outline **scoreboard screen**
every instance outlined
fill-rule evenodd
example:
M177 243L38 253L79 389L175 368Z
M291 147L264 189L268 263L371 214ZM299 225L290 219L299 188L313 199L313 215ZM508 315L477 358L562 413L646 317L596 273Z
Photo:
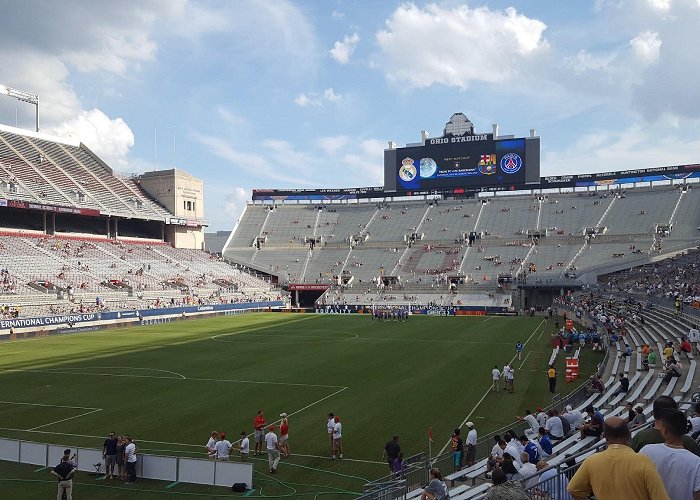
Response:
M396 189L400 191L422 189L435 189L456 187L473 188L525 184L531 177L528 173L526 138L495 139L489 134L458 137L446 137L427 140L425 145L397 149L395 159ZM532 155L539 177L539 147L536 156Z

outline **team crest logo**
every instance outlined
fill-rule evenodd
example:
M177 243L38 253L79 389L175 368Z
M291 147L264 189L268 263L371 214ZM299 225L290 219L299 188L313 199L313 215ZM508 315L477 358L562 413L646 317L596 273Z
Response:
M483 175L491 175L496 173L496 154L485 154L481 156L478 166L479 172Z
M414 164L414 160L411 158L406 158L402 160L402 164L399 170L399 177L405 182L410 182L415 179L417 174L417 170Z
M514 153L508 153L502 157L500 163L501 169L504 173L509 174L513 174L519 171L522 166L522 159L518 154Z

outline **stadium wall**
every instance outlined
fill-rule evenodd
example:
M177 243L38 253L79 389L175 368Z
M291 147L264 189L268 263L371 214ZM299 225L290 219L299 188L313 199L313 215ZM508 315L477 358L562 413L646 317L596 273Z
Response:
M13 340L20 338L40 337L53 333L67 333L138 324L147 325L169 322L190 317L237 314L246 312L279 309L285 306L282 301L239 303L155 309L131 310L99 313L76 314L0 320L0 340ZM12 327L14 334L9 333Z

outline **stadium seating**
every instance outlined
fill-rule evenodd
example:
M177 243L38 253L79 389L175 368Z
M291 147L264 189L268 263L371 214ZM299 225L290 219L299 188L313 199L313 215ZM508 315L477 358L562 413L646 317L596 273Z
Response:
M83 145L76 145L0 130L0 196L25 201L99 210L104 214L164 221L172 215L141 188L135 180L118 177L96 156Z
M700 190L693 188L684 191L670 186L617 191L601 191L511 196L495 196L466 200L431 200L319 205L249 205L224 251L226 258L278 275L282 281L330 282L342 272L354 276L354 282L365 284L380 276L399 275L403 284L421 284L435 274L464 275L466 284L494 289L498 275L522 276L532 284L572 280L589 269L611 264L630 265L636 262L647 262L658 253L698 245L700 216L696 209L700 200ZM671 233L655 241L656 224L672 225ZM600 232L586 242L584 233L587 228L600 228ZM466 241L471 232L477 236L471 248ZM313 252L307 255L311 238L315 241ZM257 252L254 243L259 240L262 248ZM540 235L534 246L531 234Z

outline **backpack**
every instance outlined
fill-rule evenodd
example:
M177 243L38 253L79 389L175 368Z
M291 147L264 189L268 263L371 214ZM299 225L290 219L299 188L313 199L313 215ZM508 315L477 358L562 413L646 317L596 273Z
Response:
M571 426L567 418L563 417L564 416L559 416L559 418L562 424L563 434L565 438L568 434L569 434L571 430Z
M243 492L247 491L247 487L246 483L234 483L232 486L232 491L235 492Z

